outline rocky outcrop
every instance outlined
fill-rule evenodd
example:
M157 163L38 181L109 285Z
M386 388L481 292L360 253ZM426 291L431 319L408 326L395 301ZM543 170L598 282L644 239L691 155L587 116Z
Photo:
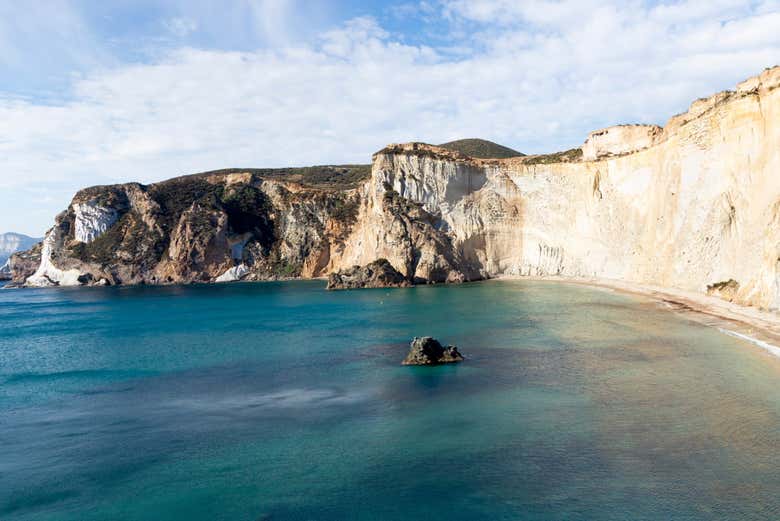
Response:
M274 179L269 181L251 172L229 171L185 177L147 186L134 183L85 189L77 194L69 208L57 217L55 225L46 235L35 272L25 278L24 284L30 286L99 284L157 284L246 280L264 280L293 277L325 276L328 262L342 245L353 225L360 205L360 197L356 189L332 190Z
M450 363L455 363L463 361L463 357L455 346L442 346L435 338L427 337L415 337L411 343L410 350L405 359L403 360L402 365L434 365Z
M229 269L215 279L215 282L221 283L222 282L233 282L241 280L249 274L251 270L247 265L242 263Z
M598 159L550 162L548 155L498 160L476 160L424 145L393 145L375 155L373 190L381 193L381 183L387 183L405 199L418 203L441 219L437 229L446 230L457 253L485 278L502 275L579 277L622 280L704 293L708 291L739 304L780 309L780 183L776 174L780 169L780 68L776 67L741 85L736 92L721 93L693 103L687 113L673 117L661 131L640 126L637 130L652 138L638 143L633 135L623 147L609 145ZM717 283L734 280L720 291Z
M230 171L203 174L146 186L135 184L91 188L80 192L47 235L38 268L27 284L109 283L123 284L317 277L384 259L411 283L457 282L504 275L577 277L621 280L713 294L740 304L780 309L780 148L780 68L776 67L737 85L736 91L720 93L694 102L686 113L675 116L664 126L618 126L591 134L582 148L557 154L480 160L453 150L418 143L391 145L375 154L369 177L357 180L347 167L312 172ZM341 174L353 181L346 187L338 187ZM321 173L327 184L311 184Z
M327 289L331 290L340 289L374 288L387 287L406 287L411 285L410 281L402 274L393 268L392 264L385 259L379 259L365 266L355 266L332 273L328 277Z
M12 278L12 273L10 267L10 263L11 262L7 261L1 266L0 267L0 281L4 281L11 280Z
M619 125L596 131L591 132L582 147L583 159L587 161L594 160L604 157L636 152L652 146L662 133L662 129L655 125Z
M74 203L72 207L74 215L75 228L74 233L74 239L79 242L86 243L90 243L105 232L118 221L120 210L115 207L101 205L94 199L84 203Z
M27 279L25 283L31 286L42 287L59 285L64 286L74 286L79 285L86 279L82 279L82 271L76 268L69 268L62 269L54 264L54 259L62 247L64 241L63 236L63 226L59 225L54 227L49 231L44 239L42 246L40 263L36 271Z
M42 242L39 242L29 250L13 253L7 262L11 274L12 286L23 286L27 279L35 273L41 263Z

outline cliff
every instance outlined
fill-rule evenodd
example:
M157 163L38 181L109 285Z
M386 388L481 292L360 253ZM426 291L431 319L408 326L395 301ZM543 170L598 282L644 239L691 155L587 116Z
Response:
M775 309L780 305L780 178L780 68L774 67L738 85L736 91L720 93L694 102L686 113L671 118L663 129L652 126L622 126L591 133L581 155L535 156L497 160L477 160L425 145L393 145L374 156L373 190L380 193L385 183L404 197L439 215L456 249L484 278L500 275L547 275L615 279L709 293L743 304Z
M291 171L251 170L228 170L188 176L146 186L137 183L92 187L78 192L67 209L56 217L54 227L48 231L42 243L31 251L15 254L10 264L15 284L35 287L56 286L222 282L321 277L347 264L344 255L354 249L347 242L356 240L360 248L372 248L370 263L387 250L409 282L463 281L469 278L455 267L462 264L454 252L449 236L436 228L437 219L413 203L386 192L378 198L367 197L368 170L361 167L318 167Z
M132 184L88 189L79 193L45 238L36 274L15 270L15 280L31 285L98 283L160 283L272 278L281 276L314 277L385 259L410 282L453 282L505 275L549 275L614 279L710 293L740 304L776 309L780 304L780 169L780 68L774 67L738 85L737 89L694 102L686 113L671 118L663 128L649 125L619 126L590 133L582 148L552 155L478 159L454 150L416 143L389 146L374 155L370 176L342 188L337 181L325 187L308 185L304 180L249 172L213 173L146 186Z
M22 234L9 232L0 234L0 281L8 280L12 279L12 275L10 259L11 255L17 252L27 250L42 240L39 238L33 238Z

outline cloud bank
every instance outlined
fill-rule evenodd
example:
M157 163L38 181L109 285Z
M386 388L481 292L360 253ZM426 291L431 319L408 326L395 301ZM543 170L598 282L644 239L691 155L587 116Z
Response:
M187 173L231 166L273 166L368 162L370 154L390 142L422 140L434 143L464 137L485 137L528 153L546 152L578 146L590 130L613 124L632 122L664 123L672 114L683 111L694 98L721 90L780 61L780 3L773 1L752 3L724 1L671 3L566 1L454 0L401 5L399 13L420 29L414 37L387 29L381 12L374 17L354 18L301 42L273 33L273 44L245 52L166 44L151 60L97 67L72 79L68 96L55 103L0 93L0 228L40 235L76 189L88 185L135 180L149 182ZM204 30L202 21L170 17L159 24L170 34L183 38ZM18 60L4 26L0 25L0 55ZM268 11L290 9L280 3L268 2Z

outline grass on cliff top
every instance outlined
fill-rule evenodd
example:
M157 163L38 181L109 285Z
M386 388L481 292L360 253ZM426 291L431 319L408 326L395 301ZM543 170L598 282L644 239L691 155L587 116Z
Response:
M574 148L568 150L549 154L532 156L523 162L526 164L546 164L566 162L576 162L582 159L582 148Z
M438 145L443 148L470 156L471 157L483 159L500 159L525 156L525 154L512 149L490 141L481 139L462 139Z
M210 171L181 177L176 179L188 179L217 175L224 175L238 173L250 173L265 179L295 182L309 187L327 189L346 189L355 188L370 177L371 171L371 164L360 164L356 165L327 165L306 167L272 168L233 168Z

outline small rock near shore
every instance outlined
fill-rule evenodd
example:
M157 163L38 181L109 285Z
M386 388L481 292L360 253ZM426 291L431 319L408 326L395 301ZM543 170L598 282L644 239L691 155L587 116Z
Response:
M328 290L341 289L371 288L394 287L405 287L411 285L410 281L399 272L385 259L378 259L365 266L357 266L329 274L327 288Z
M455 346L442 346L440 342L433 338L428 336L424 337L416 337L412 340L409 352L401 365L434 365L450 363L455 363L463 361L463 357Z

